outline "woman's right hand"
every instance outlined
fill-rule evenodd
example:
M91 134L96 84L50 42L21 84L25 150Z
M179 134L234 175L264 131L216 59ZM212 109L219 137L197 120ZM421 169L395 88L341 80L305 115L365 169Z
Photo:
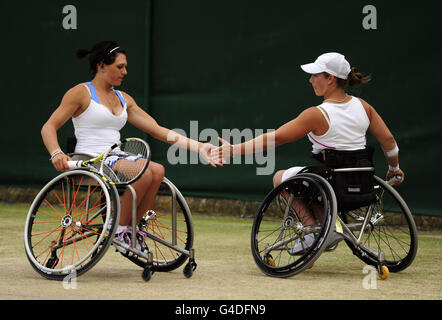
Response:
M53 165L57 171L62 172L69 170L68 161L71 161L72 159L70 157L63 153L59 153L53 157L51 161Z
M210 154L211 158L221 162L222 164L227 163L229 158L233 157L233 146L228 142L220 137L218 137L218 138L221 143L221 145L212 149Z
M397 185L401 184L404 180L405 175L403 171L400 169L397 171L393 171L389 170L387 173L386 177L386 181L389 181L394 178L393 185ZM400 179L399 179L395 177L400 177Z

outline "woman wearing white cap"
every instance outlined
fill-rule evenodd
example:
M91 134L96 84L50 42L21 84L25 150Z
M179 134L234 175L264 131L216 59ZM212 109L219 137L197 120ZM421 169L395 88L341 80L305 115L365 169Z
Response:
M278 146L307 136L313 145L313 155L317 154L326 149L354 151L366 149L366 132L368 131L376 137L385 153L388 164L387 180L397 175L401 176L401 180L395 183L399 185L404 179L404 172L399 168L398 147L392 134L382 119L372 106L360 98L348 95L345 91L346 86L354 86L366 82L371 79L359 73L355 67L351 68L348 62L342 54L333 52L323 54L317 58L315 62L300 66L303 70L311 75L309 80L316 95L324 98L323 103L318 106L308 108L302 112L294 119L288 122L273 132L264 134L241 144L233 145L222 139L222 146L212 151L213 156L217 157L219 152L223 152L224 156L232 156L254 152L260 152L270 147ZM273 183L275 187L287 179L297 174L306 167L298 166L276 172L273 178ZM303 220L303 225L310 225L314 223L314 216L306 215Z

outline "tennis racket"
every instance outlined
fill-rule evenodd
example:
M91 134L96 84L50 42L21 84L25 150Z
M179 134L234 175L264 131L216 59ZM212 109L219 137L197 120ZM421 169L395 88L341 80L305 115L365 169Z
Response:
M81 168L87 167L97 171L103 176L108 179L112 183L118 185L127 185L136 181L145 171L150 161L151 153L149 145L141 139L137 138L127 138L111 146L108 150L96 157L88 160L72 161L68 161L68 165L70 169Z

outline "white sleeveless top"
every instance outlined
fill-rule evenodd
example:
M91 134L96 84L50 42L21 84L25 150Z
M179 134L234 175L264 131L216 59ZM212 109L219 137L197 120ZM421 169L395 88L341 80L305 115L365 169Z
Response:
M328 131L324 134L320 136L315 136L312 131L308 135L309 140L313 143L312 152L316 154L325 149L347 150L347 151L364 149L366 145L366 132L370 124L370 122L364 107L358 98L352 96L352 99L346 103L341 104L337 104L326 102L317 107L323 114L328 123L329 127ZM324 110L328 113L329 120L324 112Z
M114 90L123 106L123 111L119 116L115 115L106 107L99 102L95 89L91 82L87 82L88 88L91 95L91 101L88 107L83 113L76 117L72 117L72 120L75 131L75 135L77 142L75 149L75 153L85 153L95 155L101 154L114 144L120 140L120 131L126 123L128 117L126 107L126 103L122 95L119 91Z

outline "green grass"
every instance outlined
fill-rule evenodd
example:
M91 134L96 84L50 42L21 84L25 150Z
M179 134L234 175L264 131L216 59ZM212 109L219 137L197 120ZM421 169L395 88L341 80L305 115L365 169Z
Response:
M198 266L192 278L186 279L182 273L182 267L167 273L155 273L148 284L141 279L141 269L123 257L111 247L98 264L78 279L77 290L65 290L60 282L46 280L35 272L26 258L23 242L23 229L28 209L28 205L12 205L0 204L0 299L209 299L287 299L291 300L308 299L441 299L442 268L440 262L442 243L442 234L435 232L419 233L419 249L415 260L411 266L402 272L393 274L385 281L378 280L376 290L365 290L362 285L364 263L354 256L345 244L341 243L334 252L322 254L315 264L313 268L293 277L285 279L272 278L264 275L254 263L250 249L250 235L252 220L226 217L194 216L196 262Z

